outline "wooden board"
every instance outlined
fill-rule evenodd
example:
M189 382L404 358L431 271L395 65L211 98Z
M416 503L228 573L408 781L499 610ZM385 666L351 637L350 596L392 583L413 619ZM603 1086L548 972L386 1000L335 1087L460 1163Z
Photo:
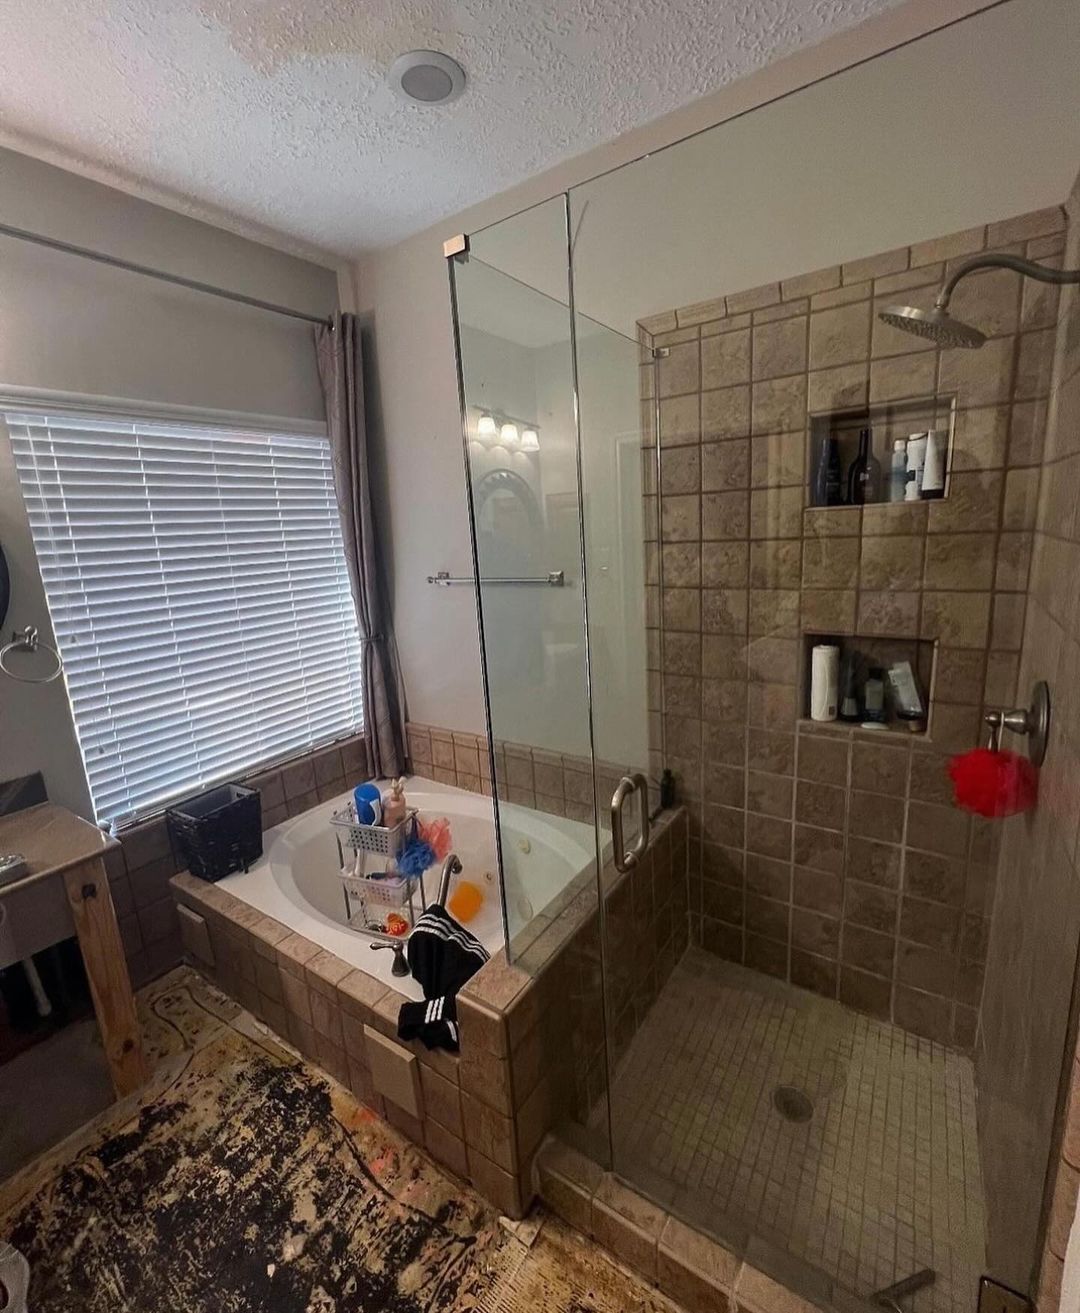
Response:
M146 1070L132 989L104 863L99 857L66 869L62 876L70 904L113 1085L119 1098L132 1093L146 1081Z

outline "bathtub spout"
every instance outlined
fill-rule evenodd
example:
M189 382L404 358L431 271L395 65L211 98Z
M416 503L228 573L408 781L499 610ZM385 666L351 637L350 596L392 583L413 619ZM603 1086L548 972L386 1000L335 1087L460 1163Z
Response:
M449 891L450 880L453 875L460 874L463 869L461 862L455 853L449 853L444 861L438 889L437 904L445 909L445 906Z

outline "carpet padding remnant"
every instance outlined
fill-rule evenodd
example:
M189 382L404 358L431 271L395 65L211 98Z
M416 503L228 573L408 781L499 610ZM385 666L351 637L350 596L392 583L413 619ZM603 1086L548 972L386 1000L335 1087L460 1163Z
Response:
M533 1313L620 1313L669 1309L666 1301L619 1270L574 1232L547 1218L531 1246L500 1226L496 1214L472 1191L452 1180L341 1087L278 1042L192 973L182 968L139 998L144 1034L157 1066L147 1090L113 1108L0 1186L0 1232L31 1261L30 1307L36 1313Z

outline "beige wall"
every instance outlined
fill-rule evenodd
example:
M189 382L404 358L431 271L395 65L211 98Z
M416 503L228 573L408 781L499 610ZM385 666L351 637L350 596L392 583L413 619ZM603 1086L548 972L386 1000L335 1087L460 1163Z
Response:
M307 425L324 419L310 326L0 236L0 391L76 394L171 406L274 416ZM0 149L0 222L319 315L331 313L337 306L337 273L178 215L16 153ZM51 797L89 815L89 801L63 682L26 687L0 678L0 779L41 769ZM6 435L0 430L0 534L13 576L13 595L5 630L34 623L51 642L47 609Z
M421 721L475 731L485 730L474 600L467 589L433 591L424 580L436 568L467 574L471 569L447 276L441 241L456 232L472 232L639 157L985 7L987 0L913 0L806 51L773 64L739 83L530 180L392 248L363 259L356 269L357 307L367 318L377 386L377 432L386 446L385 526L391 545L395 623L411 717Z

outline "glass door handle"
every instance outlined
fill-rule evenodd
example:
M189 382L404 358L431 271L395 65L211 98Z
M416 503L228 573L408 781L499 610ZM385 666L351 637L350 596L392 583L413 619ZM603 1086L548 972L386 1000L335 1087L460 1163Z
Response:
M648 781L642 773L634 773L621 779L613 794L611 805L613 856L616 869L623 874L635 867L649 844ZM624 839L622 815L625 802L632 792L637 794L639 814L639 834L632 849L627 850Z

